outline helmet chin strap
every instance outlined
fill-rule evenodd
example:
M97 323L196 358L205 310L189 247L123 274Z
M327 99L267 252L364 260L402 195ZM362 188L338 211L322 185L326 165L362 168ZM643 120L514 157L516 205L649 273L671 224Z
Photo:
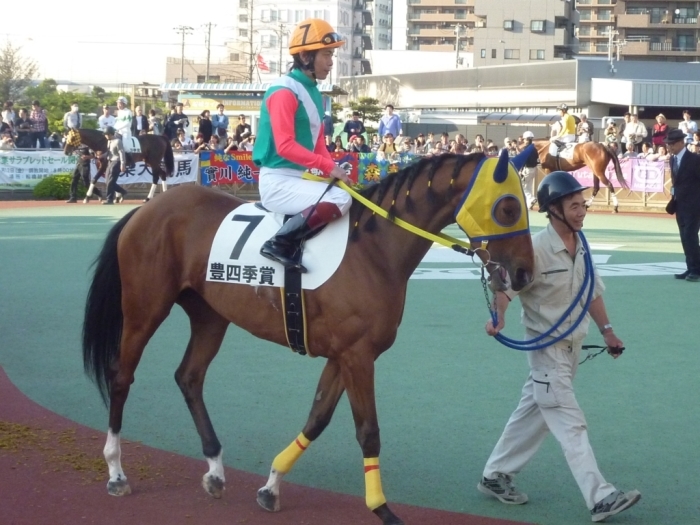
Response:
M550 206L547 211L550 215L564 224L570 229L572 233L576 234L579 232L573 228L569 223L564 216L560 216L559 214L554 212L550 203Z

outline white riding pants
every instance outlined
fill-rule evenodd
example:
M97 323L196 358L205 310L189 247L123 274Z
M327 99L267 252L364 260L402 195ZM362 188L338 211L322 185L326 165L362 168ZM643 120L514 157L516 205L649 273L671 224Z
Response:
M551 155L556 156L558 152L558 146L554 142L555 140L559 142L565 143L569 143L576 142L576 134L568 134L557 138L552 138L550 146L549 151Z
M273 212L289 215L294 215L316 204L321 198L321 202L330 202L337 205L344 216L349 210L352 203L352 197L344 190L335 186L331 188L323 195L324 191L328 188L326 183L302 179L300 176L280 174L278 169L271 173L263 168L260 172L259 183L259 191L262 203L265 208ZM294 169L289 171L294 173Z
M567 462L589 509L616 490L612 484L606 482L599 470L588 437L585 417L576 400L572 383L579 362L580 348L571 349L565 346L560 346L527 352L531 370L522 392L522 396L518 406L511 416L482 473L487 478L495 478L497 473L513 476L520 472L534 455L550 431L561 445Z

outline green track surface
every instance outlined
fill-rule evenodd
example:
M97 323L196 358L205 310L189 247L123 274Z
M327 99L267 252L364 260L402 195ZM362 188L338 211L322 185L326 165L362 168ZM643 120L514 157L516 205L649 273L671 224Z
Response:
M382 476L388 500L548 525L589 524L588 512L556 441L550 437L517 482L530 496L530 504L520 507L504 506L474 490L484 464L517 400L528 372L525 354L502 347L482 330L488 316L479 280L411 280L404 320L394 347L379 359L377 367L377 397L382 435ZM603 474L621 490L637 488L644 494L640 505L614 519L614 523L686 525L700 522L696 477L699 462L696 441L700 426L697 405L685 396L697 390L700 284L677 281L669 276L606 278L606 301L612 323L628 349L617 362L604 355L580 367L576 383L577 396L589 423L590 438ZM104 432L108 416L95 389L82 372L80 340L83 309L92 263L111 225L130 208L124 207L75 206L62 208L0 210L0 363L14 383L33 400L66 417ZM208 376L204 393L229 466L265 475L275 455L295 437L304 424L324 360L298 357L287 349L256 339L232 325ZM199 440L173 376L188 339L188 322L177 307L147 346L125 410L124 437L193 457L201 457ZM667 218L598 214L587 217L586 234L592 244L621 245L616 249L595 251L611 255L609 263L683 262L675 222ZM289 481L363 496L362 462L347 401L342 401L329 428L288 476ZM509 310L507 335L521 337L517 306ZM544 226L544 216L532 213L533 231ZM599 335L592 333L587 343L603 343Z

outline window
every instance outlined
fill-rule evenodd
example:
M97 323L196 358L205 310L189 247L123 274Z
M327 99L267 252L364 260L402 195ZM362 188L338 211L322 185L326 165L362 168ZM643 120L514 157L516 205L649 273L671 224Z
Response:
M324 11L322 10L314 10L313 15L314 18L320 19L324 19Z
M513 31L514 27L514 20L504 20L503 30Z
M505 49L504 52L504 59L508 59L519 60L520 58L520 50L518 49Z
M589 25L585 26L579 26L578 29L578 35L581 36L590 36L591 34L591 27L592 26Z
M230 53L229 57L229 61L232 62L239 62L240 60L240 54L238 53Z
M209 75L209 82L212 83L219 83L220 81L220 76L218 75ZM198 75L197 78L197 83L201 84L206 82L206 76L204 75Z
M529 56L530 60L544 60L545 58L545 50L541 49L531 49L529 53Z
M591 10L582 10L579 12L579 16L580 20L591 20L592 14Z
M600 20L610 20L611 18L612 10L610 9L600 9L598 10L597 19Z
M596 43L596 52L601 53L607 53L608 51L608 43Z
M277 61L271 60L269 63L270 74L275 74L279 73L279 64Z
M238 18L239 22L246 23L248 22L248 15L246 14L240 14Z
M497 57L497 51L496 49L492 49L491 53L491 57L492 59L496 59Z
M278 42L277 35L272 34L274 35L262 35L262 47L269 48L274 48L278 47Z
M486 49L481 49L480 54L480 58L485 59L486 57Z
M304 20L305 18L305 11L303 10L295 10L294 15L294 23L298 23ZM344 22L346 26L348 24L347 23L344 18Z
M544 20L532 20L530 26L531 32L544 33L546 30L546 21Z
M239 7L245 9L249 8L248 7L248 0L239 0Z
M246 29L239 29L238 33L239 35L239 37L247 38L248 36L248 30Z

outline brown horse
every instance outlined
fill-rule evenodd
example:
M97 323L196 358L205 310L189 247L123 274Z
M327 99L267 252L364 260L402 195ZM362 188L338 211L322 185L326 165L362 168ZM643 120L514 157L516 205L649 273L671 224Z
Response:
M606 170L611 160L613 163L617 179L623 188L628 189L627 183L624 179L618 157L611 149L602 143L592 142L579 143L575 145L572 159L566 159L551 155L549 149L551 144L550 139L537 139L532 142L537 150L541 166L547 173L558 170L573 171L587 166L594 175L594 183L591 197L587 204L590 205L597 194L601 183L608 188L614 207L614 212L618 213L618 200L612 182L606 177Z
M258 337L287 346L280 289L206 281L209 251L220 222L244 201L219 191L197 186L171 188L164 196L128 213L113 227L97 260L94 278L88 295L83 332L83 356L86 372L93 378L109 407L109 429L104 452L109 469L108 493L121 496L131 491L121 466L120 435L124 407L139 361L149 340L177 303L190 318L191 337L175 376L193 418L210 468L201 482L208 493L219 498L224 488L222 449L211 422L202 395L206 371L219 349L230 322ZM484 154L465 155L445 155L423 159L361 192L363 196L390 212L388 221L368 212L357 200L351 207L348 247L337 271L319 288L304 291L309 354L326 358L309 416L301 434L274 460L268 484L258 491L258 503L268 511L279 511L279 483L303 452L325 430L343 393L347 392L365 465L367 505L386 525L403 524L388 507L382 491L379 470L380 437L375 401L374 370L376 359L394 343L403 313L408 280L433 243L395 225L394 216L435 235L455 221L454 215ZM479 252L497 286L503 287L506 274L517 291L532 279L534 261L531 240L526 231L489 241ZM497 187L492 205L482 198L475 206L499 224L511 223L527 211L522 204ZM495 176L485 184L497 186Z
M131 153L132 161L137 162L143 162L151 168L152 178L152 185L156 186L160 178L164 192L166 188L166 178L174 173L174 157L171 145L166 137L157 135L141 135L137 137L141 147L141 153ZM77 130L72 129L68 132L64 149L64 154L69 155L82 144L86 146L95 152L105 153L107 148L107 141L102 131L82 128ZM103 162L98 165L98 172L93 181L103 175L107 163ZM161 162L166 166L164 170ZM149 192L149 197L153 196Z

